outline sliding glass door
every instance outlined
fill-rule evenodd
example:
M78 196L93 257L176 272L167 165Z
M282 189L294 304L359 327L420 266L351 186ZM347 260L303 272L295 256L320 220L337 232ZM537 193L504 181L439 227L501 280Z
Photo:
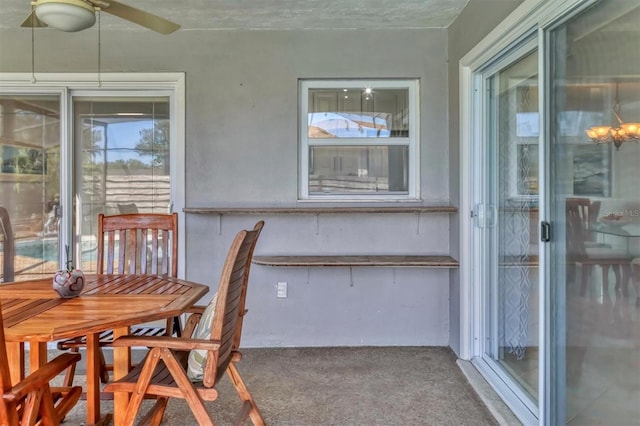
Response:
M474 96L472 120L473 207L474 291L479 290L476 305L480 311L474 362L524 424L619 425L638 424L640 413L640 171L640 3L636 0L592 0L564 2L550 0L551 6L538 10L536 38L511 34L511 44L474 68L472 83Z
M482 244L483 258L480 284L483 296L483 321L482 360L485 367L495 378L509 389L513 399L519 401L522 411L531 416L537 415L539 342L538 261L539 136L538 119L538 59L536 39L531 38L488 67L482 75L483 99L482 104L486 111L483 117L484 136L482 145L476 152L482 185L476 209L476 223Z
M73 135L76 142L76 176L75 181L77 250L81 255L81 266L84 271L93 272L96 266L97 215L101 213L106 215L143 212L148 213L167 213L171 210L170 141L170 96L136 96L74 92L72 97L73 111Z
M607 0L572 16L549 32L549 61L552 69L549 80L550 172L551 218L555 228L551 246L551 295L553 347L555 419L556 424L582 425L587 424L627 425L638 424L640 417L640 169L640 51L640 5L639 1Z
M36 94L27 92L10 94L0 92L0 217L0 282L17 281L50 276L57 270L60 250L60 220L62 213L60 206L61 128L61 98L60 94L42 93Z
M178 142L178 128L183 129L183 115L176 113L183 82L181 74L163 75L103 75L102 88L90 89L92 76L43 74L37 82L25 87L24 76L0 75L0 282L50 277L59 269L67 266L67 260L87 273L95 272L97 249L97 218L99 213L110 214L141 212L165 213L183 208L184 191L176 191L183 179L183 170L184 151ZM78 89L66 79L79 82Z

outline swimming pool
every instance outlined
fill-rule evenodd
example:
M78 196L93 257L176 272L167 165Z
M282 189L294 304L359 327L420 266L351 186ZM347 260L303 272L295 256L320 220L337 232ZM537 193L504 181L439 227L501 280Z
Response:
M45 239L31 240L23 240L15 242L15 254L40 260L58 262L58 238L43 238ZM96 256L97 249L89 244L83 243L82 260L90 260Z
M16 255L49 261L58 261L58 240L49 238L50 239L17 241L15 243L15 251Z

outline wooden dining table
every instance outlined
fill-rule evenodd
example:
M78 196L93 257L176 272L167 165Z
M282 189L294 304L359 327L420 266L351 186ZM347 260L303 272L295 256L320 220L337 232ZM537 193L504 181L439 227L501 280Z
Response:
M86 385L86 421L88 425L107 424L111 419L111 414L102 415L100 409L99 348L98 337L101 332L113 329L115 338L128 334L130 326L150 321L160 320L179 315L195 303L209 291L207 286L167 276L139 275L86 275L84 289L78 297L66 299L60 297L52 288L52 278L0 284L0 299L13 383L24 377L25 371L24 343L29 343L29 369L34 371L47 362L47 342L86 335L87 345L85 357L87 378ZM114 378L122 377L129 371L131 364L129 348L114 348ZM116 393L114 397L113 423L120 426L128 401L128 394Z

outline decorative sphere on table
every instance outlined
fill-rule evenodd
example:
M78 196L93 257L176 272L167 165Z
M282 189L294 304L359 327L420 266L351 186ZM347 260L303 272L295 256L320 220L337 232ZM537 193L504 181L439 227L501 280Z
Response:
M67 270L60 270L56 272L53 281L53 288L62 298L72 298L78 296L84 288L84 273L80 270L76 269L71 271Z
M63 298L72 298L79 295L83 289L84 285L84 275L82 271L73 267L73 262L70 258L69 253L69 245L65 246L66 254L66 260L67 270L60 270L55 273L53 280L53 289Z

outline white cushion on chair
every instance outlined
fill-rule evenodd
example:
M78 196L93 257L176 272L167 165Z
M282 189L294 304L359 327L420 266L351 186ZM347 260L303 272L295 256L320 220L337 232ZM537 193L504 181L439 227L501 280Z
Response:
M195 349L190 351L188 359L187 371L187 375L191 381L202 381L207 358L207 351ZM195 339L211 339L211 329L213 317L215 313L215 307L217 299L217 292L211 300L202 315L197 325L192 337Z

